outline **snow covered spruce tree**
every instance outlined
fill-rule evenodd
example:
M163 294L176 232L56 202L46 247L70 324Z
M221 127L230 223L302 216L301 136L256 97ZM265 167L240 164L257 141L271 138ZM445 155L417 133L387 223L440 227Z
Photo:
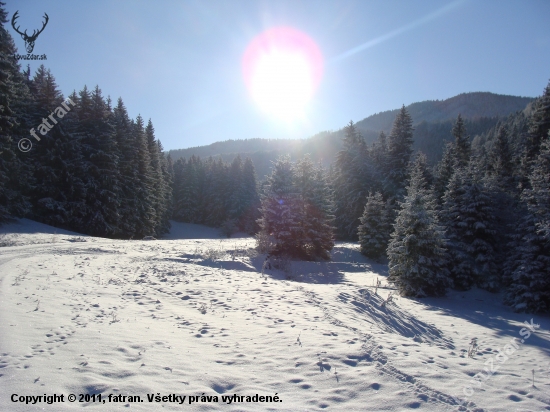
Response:
M113 110L113 121L115 129L115 138L119 152L118 166L120 175L120 197L119 216L120 220L118 225L119 229L117 236L123 238L129 238L133 237L137 230L138 226L136 211L138 201L136 187L138 183L138 176L136 166L137 151L132 136L132 124L122 98L119 98L116 106Z
M362 217L360 219L361 223L358 228L359 241L362 254L372 259L381 259L386 255L386 251L390 237L391 231L391 223L387 212L386 205L379 191L374 194L369 194Z
M432 192L426 186L424 175L425 163L418 157L413 166L410 180L405 198L402 202L387 251L389 259L389 281L396 285L401 295L414 297L441 296L445 294L447 288L450 284L443 228L439 224L435 209L436 203Z
M456 159L456 167L466 167L470 159L471 150L470 139L466 132L464 122L460 114L459 114L451 132L455 139L454 143L454 147Z
M32 161L35 186L30 193L30 198L33 206L32 213L32 219L57 227L82 231L87 208L86 203L87 182L89 178L83 156L83 146L77 132L79 121L75 110L71 110L64 114L63 119L44 135L40 134L41 140L33 145L33 149L27 154L27 159ZM28 81L33 98L30 104L32 108L32 123L36 126L56 108L60 106L64 99L58 87L52 74L41 65L33 78ZM75 91L70 97L75 106L79 100ZM75 109L73 105L69 103L67 107Z
M273 171L266 184L261 203L260 211L262 216L258 221L260 228L257 238L259 249L272 255L284 255L309 260L330 259L330 251L333 247L333 229L330 223L330 205L328 201L328 186L323 176L313 166L310 160L306 157L293 166L288 156L277 159L274 165Z
M296 163L294 167L294 183L298 196L298 205L300 208L301 223L302 227L301 233L303 237L301 241L300 253L304 259L309 260L321 259L326 260L330 260L330 252L334 246L333 231L332 222L334 218L331 213L332 207L330 200L331 196L324 172L320 167L315 167L307 154L303 158Z
M78 119L74 128L73 133L80 143L82 150L82 161L85 173L83 180L86 187L85 196L85 206L82 211L82 222L81 231L96 236L115 236L118 232L120 197L120 172L118 166L118 148L116 142L115 130L112 122L111 111L101 94L101 90L97 86L91 94L85 85L80 92L74 111Z
M362 214L368 193L368 185L371 180L369 174L369 166L370 162L367 161L367 147L363 138L353 122L352 120L344 129L345 136L343 140L343 149L338 152L334 166L332 186L334 191L336 223L337 230L340 237L346 239L352 239L356 238L359 219Z
M136 147L136 166L138 179L135 188L137 196L136 210L135 211L137 219L136 230L136 237L140 238L154 234L155 224L154 197L153 187L154 183L149 152L143 119L139 114L132 126L134 144Z
M483 182L483 175L474 161L466 168L459 168L453 175L443 198L443 204L441 214L441 221L445 226L449 252L449 269L456 289L463 290L468 290L475 284L482 288L492 291L496 291L500 283L496 249L497 238L495 213L489 193Z
M529 119L529 130L525 148L527 161L531 161L536 159L542 141L545 140L550 129L550 81L544 90L544 91L542 96L535 101L532 114Z
M539 155L536 159L529 179L530 187L525 189L522 193L521 200L524 207L523 217L518 225L515 238L511 245L511 249L518 251L511 258L509 264L512 268L511 275L507 277L508 288L505 301L517 311L524 312L550 312L550 136L542 142Z
M23 192L27 192L31 184L32 161L28 161L28 157L17 149L17 143L20 139L29 137L29 129L34 126L28 112L29 91L24 77L20 72L19 64L13 58L13 54L17 52L14 42L9 32L4 26L8 21L5 3L0 2L0 224L14 217L21 217L27 214L31 205Z
M300 227L299 216L298 214L299 210L296 206L296 196L293 185L293 175L292 164L289 156L279 158L274 164L273 170L266 183L261 201L260 211L262 215L258 222L260 227L260 231L257 236L259 250L274 255L293 255L295 247L300 237L299 233Z
M400 199L404 195L406 183L408 178L408 169L412 154L413 134L412 119L404 105L403 105L394 122L388 141L388 147L386 169L386 181L384 182L385 192L389 197L394 196Z
M447 143L441 159L436 168L434 187L437 200L441 201L453 173L459 167L465 168L470 160L471 150L471 146L469 137L466 132L464 122L460 114L459 114L451 132L455 139L454 142Z
M172 204L173 166L170 155L166 156L164 154L164 150L161 141L157 139L157 147L159 155L160 166L162 178L161 180L162 188L161 194L163 199L163 210L160 219L158 232L161 234L168 233L171 227L170 220L172 216Z

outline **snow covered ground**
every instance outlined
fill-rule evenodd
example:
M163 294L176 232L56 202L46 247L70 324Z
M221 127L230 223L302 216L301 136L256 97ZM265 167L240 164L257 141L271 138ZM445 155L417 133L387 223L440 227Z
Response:
M24 219L0 229L0 411L62 411L85 407L93 411L129 410L258 411L313 411L317 410L396 411L418 410L431 411L550 411L550 326L549 317L514 313L496 296L477 289L466 293L452 292L447 298L415 300L397 298L384 304L391 290L385 281L387 266L376 264L359 255L357 244L337 243L330 262L293 262L284 270L262 270L265 256L256 254L252 237L220 238L214 229L175 223L172 233L163 240L125 241L94 238L60 230ZM25 396L54 395L63 395L64 402L25 404ZM470 358L466 353L473 338L480 344L476 355ZM68 402L69 393L78 396L75 403ZM255 395L272 397L262 403ZM383 286L374 290L378 278Z

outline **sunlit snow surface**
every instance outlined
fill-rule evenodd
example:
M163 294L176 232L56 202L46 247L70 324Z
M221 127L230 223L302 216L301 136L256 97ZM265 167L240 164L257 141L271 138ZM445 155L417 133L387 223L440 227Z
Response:
M383 302L392 290L386 288L387 266L371 262L358 253L357 244L337 243L330 262L292 262L288 270L262 270L265 255L255 253L253 238L219 238L215 229L177 223L167 240L127 241L93 238L59 230L27 220L0 227L0 337L0 411L66 411L84 407L91 411L130 410L257 411L261 410L308 411L322 410L391 411L423 410L428 411L550 411L549 317L513 313L499 302L502 297L477 290L466 293L452 292L447 298L415 300L399 298L384 306ZM9 401L12 394L23 395L64 394L140 395L145 402L100 404L69 403L26 405ZM515 337L532 317L541 327L502 363L493 362L500 369L478 387L471 378L489 366L499 351ZM219 403L148 403L146 394L219 396ZM255 395L279 395L282 403L221 403L221 395ZM474 388L467 408L459 408L452 396L464 399L464 387ZM473 337L481 344L477 355L469 359L465 353ZM377 277L383 284L374 294Z

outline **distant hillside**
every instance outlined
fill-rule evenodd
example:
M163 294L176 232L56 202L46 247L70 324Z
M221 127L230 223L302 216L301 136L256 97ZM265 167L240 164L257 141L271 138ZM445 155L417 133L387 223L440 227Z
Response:
M464 119L475 120L481 118L504 117L511 113L522 110L533 100L533 98L494 94L487 92L475 92L471 93L464 93L445 100L425 101L412 104L406 107L416 125L424 121L431 123L454 119L460 114ZM391 129L394 120L400 108L392 110L381 112L357 122L357 127L364 130L384 131L388 133Z
M459 112L465 120L466 129L471 138L484 133L495 126L498 121L512 113L523 110L534 98L501 95L485 92L465 93L445 100L427 101L410 104L407 108L412 117L415 129L414 134L414 149L425 152L431 164L439 160L446 142L452 139L451 132L452 126ZM230 161L239 154L243 158L250 157L254 163L259 179L263 180L264 176L270 173L271 162L281 155L290 154L294 160L309 152L314 161L320 161L327 166L332 162L336 153L340 150L343 133L342 129L334 132L322 132L306 139L263 139L229 140L192 148L173 150L169 152L174 160L182 157L188 158L193 155L202 157L219 156L226 161ZM398 109L375 114L355 123L368 144L372 144L377 138L380 132L390 133Z

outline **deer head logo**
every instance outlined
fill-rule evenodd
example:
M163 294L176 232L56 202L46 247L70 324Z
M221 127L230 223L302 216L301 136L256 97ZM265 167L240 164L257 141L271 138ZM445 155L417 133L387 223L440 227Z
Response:
M47 24L49 19L48 14L44 13L45 20L43 26L40 30L34 30L31 36L27 35L27 30L24 32L19 31L19 26L15 28L15 23L18 16L18 11L16 11L13 16L11 22L14 29L17 33L21 35L21 36L25 42L25 47L28 53L32 53L34 48L34 44L39 34L43 31Z

